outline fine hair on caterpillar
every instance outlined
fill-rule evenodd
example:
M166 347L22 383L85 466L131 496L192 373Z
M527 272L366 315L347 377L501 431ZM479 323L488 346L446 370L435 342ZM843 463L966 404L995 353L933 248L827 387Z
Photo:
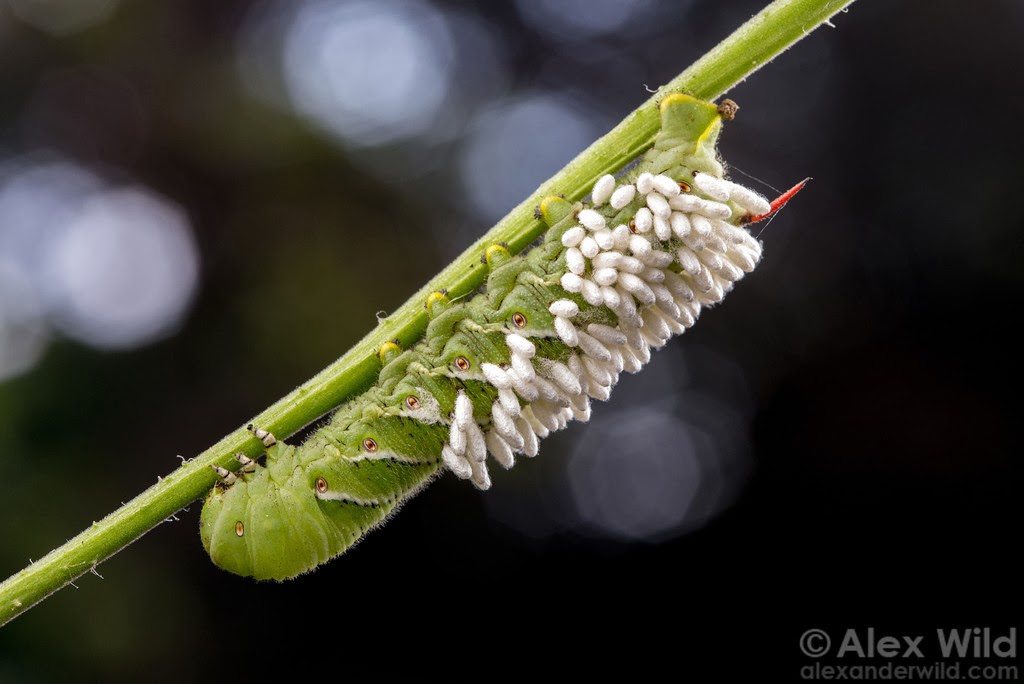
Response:
M801 186L772 202L726 178L715 147L723 122L736 112L734 103L718 105L675 93L660 104L661 128L652 147L617 178L608 174L595 181L589 198L576 204L555 196L542 200L537 212L548 227L541 242L522 255L512 255L504 245L490 245L481 257L489 270L485 287L473 295L454 302L443 290L431 294L425 303L430 319L424 338L406 350L393 341L380 348L381 370L375 385L347 402L300 446L289 445L257 427L249 426L266 448L265 466L241 455L238 471L217 470L222 479L206 498L201 521L202 541L216 564L231 572L260 579L286 579L309 570L345 551L435 477L446 470L484 490L491 486L488 457L510 469L519 457L537 456L540 440L574 420L589 421L592 400L606 400L623 372L637 373L650 359L651 352L693 325L704 307L716 304L760 261L761 245L743 226L772 216Z

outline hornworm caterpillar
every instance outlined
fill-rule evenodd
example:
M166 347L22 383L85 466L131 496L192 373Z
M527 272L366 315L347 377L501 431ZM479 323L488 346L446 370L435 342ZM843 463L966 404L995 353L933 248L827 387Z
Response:
M703 307L715 304L760 260L761 246L743 226L773 214L800 186L771 203L752 191L725 179L715 148L723 118L731 118L734 106L727 101L721 106L676 93L661 102L661 129L653 146L619 180L608 174L597 181L588 202L574 204L554 196L544 200L537 211L549 227L541 243L522 256L513 256L502 245L492 245L483 256L489 268L486 286L466 301L452 302L440 291L426 302L431 318L425 337L408 351L389 343L381 349L382 370L375 385L343 406L300 447L288 445L261 430L253 430L267 447L265 467L241 455L242 469L235 474L218 468L222 480L207 497L201 519L201 540L217 565L240 575L279 580L299 575L340 554L445 468L485 490L490 486L487 454L509 469L518 455L536 456L539 440L573 420L588 421L591 399L606 400L622 371L637 372L666 341L693 325Z

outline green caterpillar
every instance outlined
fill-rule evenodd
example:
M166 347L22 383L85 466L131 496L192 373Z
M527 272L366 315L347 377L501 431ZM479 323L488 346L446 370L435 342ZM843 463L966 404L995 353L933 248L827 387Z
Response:
M720 106L677 93L661 103L661 130L652 148L618 180L608 174L597 181L588 202L574 204L554 196L544 200L537 211L549 227L541 244L518 258L496 244L483 255L490 272L484 289L462 303L435 292L426 304L432 318L423 340L404 352L392 343L381 349L382 369L375 386L345 404L301 446L286 445L262 430L253 430L267 447L265 467L241 455L238 474L218 469L222 479L206 499L201 518L201 538L216 565L240 575L280 580L299 575L340 554L446 468L484 490L490 486L486 454L508 469L517 455L536 456L539 440L573 420L589 420L591 399L606 400L622 371L636 372L649 360L651 351L694 324L703 306L716 304L760 260L761 244L742 226L774 213L799 187L771 203L750 190L726 180L715 149L723 118L731 118L735 106L727 101Z

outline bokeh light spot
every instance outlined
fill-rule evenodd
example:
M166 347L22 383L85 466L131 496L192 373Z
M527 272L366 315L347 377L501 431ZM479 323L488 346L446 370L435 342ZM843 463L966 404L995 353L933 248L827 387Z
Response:
M45 270L46 280L44 284L55 323L66 334L96 347L107 348L133 347L163 337L176 326L186 311L198 283L198 254L187 219L180 208L142 189L128 188L99 192L85 201L76 217L51 244Z
M451 39L443 16L426 5L397 2L357 2L338 4L313 0L303 5L296 14L287 32L284 48L284 72L286 84L295 108L350 144L356 146L374 146L413 136L432 124L448 93L452 58Z
M460 176L468 197L485 220L495 221L533 192L538 186L570 161L604 130L596 118L558 95L538 94L524 98L501 102L480 117L460 161Z
M664 412L646 407L621 411L588 428L573 453L569 467L570 489L581 521L607 535L627 540L655 539L683 525L702 482L704 474L686 423Z

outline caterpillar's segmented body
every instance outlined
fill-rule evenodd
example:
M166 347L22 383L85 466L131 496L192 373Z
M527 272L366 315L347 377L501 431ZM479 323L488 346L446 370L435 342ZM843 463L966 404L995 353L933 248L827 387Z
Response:
M573 204L553 196L544 201L538 211L549 227L542 243L518 258L497 244L487 250L488 277L485 289L464 302L452 302L439 292L428 301L431 320L424 340L404 352L389 344L382 351L383 367L375 386L342 406L328 423L297 448L278 441L267 447L265 468L250 462L212 490L202 511L202 539L216 564L234 573L264 579L286 579L309 570L343 552L444 468L486 490L490 485L487 455L508 469L519 455L536 456L540 440L574 420L588 421L591 399L606 400L622 371L637 372L666 341L694 324L703 306L715 305L760 259L762 245L743 228L745 222L771 214L775 207L756 193L725 179L715 148L724 110L687 95L670 95L661 104L662 128L653 147L620 180L608 175L596 181L589 202Z

